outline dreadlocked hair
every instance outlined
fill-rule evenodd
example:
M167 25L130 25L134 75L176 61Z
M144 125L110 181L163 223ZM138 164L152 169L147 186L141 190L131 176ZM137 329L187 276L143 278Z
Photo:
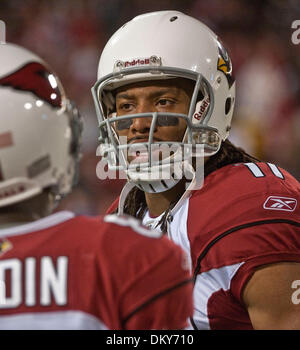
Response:
M230 164L252 162L259 162L259 159L252 156L247 153L241 148L237 147L228 140L223 141L220 149L218 153L213 156L211 156L205 164L204 171L204 175L205 177L214 171L223 167ZM134 187L129 193L125 201L124 208L124 213L142 220L147 210L147 206L144 192L136 187ZM178 200L170 203L169 208L165 212L157 226L164 232L168 231L167 230L167 221L169 213L176 204Z
M221 146L220 151L213 156L209 158L205 165L204 172L205 177L214 171L223 167L230 164L242 163L251 162L259 162L260 160L253 156L246 153L243 149L232 144L229 140L223 141Z

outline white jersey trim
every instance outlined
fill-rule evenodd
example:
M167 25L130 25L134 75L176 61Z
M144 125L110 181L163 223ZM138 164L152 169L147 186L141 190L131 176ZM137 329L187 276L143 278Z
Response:
M208 301L212 294L222 289L226 291L230 289L231 281L234 276L238 270L244 262L239 263L214 269L204 272L197 276L194 288L194 303L195 309L194 313L193 320L198 330L210 330L209 321L207 307Z
M0 317L0 330L108 330L107 326L100 320L94 316L85 312L76 310L69 311L54 311L44 312L24 313L9 315L4 315Z
M188 225L189 202L189 198L185 198L185 199L182 203L181 207L177 208L176 214L173 217L171 223L168 223L168 235L171 240L182 248L186 252L189 265L192 272L192 264L191 251L190 242L188 234L188 229L187 225Z
M9 228L1 229L0 227L0 237L6 236L19 235L29 233L49 228L50 227L54 226L71 219L75 217L75 213L68 211L61 211L46 217L27 224L17 225Z

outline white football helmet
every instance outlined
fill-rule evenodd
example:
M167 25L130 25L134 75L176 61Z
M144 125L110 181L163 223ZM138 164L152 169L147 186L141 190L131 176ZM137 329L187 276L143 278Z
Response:
M146 192L162 192L172 187L180 180L172 178L162 182L163 178L153 180L153 172L165 174L163 169L167 167L167 163L176 163L178 153L156 163L149 161L134 167L129 164L125 153L131 145L123 145L117 134L115 125L121 122L125 128L129 128L133 118L152 118L148 142L143 144L150 152L153 145L153 132L155 125L171 125L175 118L185 118L187 125L187 129L182 141L176 143L179 149L188 144L192 156L210 156L218 152L222 141L228 137L234 108L235 96L235 81L233 77L231 61L226 50L216 35L205 25L199 21L178 11L160 11L137 16L122 26L108 41L101 55L98 68L98 80L92 89L97 114L99 122L101 155L106 158L111 169L125 170L129 180ZM139 81L176 78L177 77L186 78L195 82L188 115L169 113L143 113L118 117L115 112L115 103L112 91L121 86ZM196 148L197 144L204 146Z
M69 193L77 180L78 166L80 151L82 121L77 109L67 98L61 83L55 74L41 58L24 48L10 43L6 43L2 40L0 44L0 103L1 107L0 130L0 207L7 206L30 198L42 192L44 188L49 188L58 200Z

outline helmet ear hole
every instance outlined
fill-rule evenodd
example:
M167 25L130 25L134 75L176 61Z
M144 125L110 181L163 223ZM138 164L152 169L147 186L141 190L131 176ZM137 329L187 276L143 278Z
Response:
M230 112L232 104L232 100L229 96L226 100L225 105L225 115L226 115Z

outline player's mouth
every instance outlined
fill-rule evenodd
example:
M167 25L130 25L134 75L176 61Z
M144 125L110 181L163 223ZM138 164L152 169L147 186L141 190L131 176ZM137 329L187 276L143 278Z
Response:
M149 146L148 148L149 137L143 137L137 136L132 138L131 138L128 143L128 144L133 145L137 145L135 146L129 147L128 152L128 160L133 163L142 163L149 162ZM152 160L154 156L154 158L158 158L159 156L158 157L159 150L155 150L153 151L152 152ZM152 145L156 143L156 142L163 141L157 137L153 138L153 143Z
M149 135L147 135L147 137L136 136L131 138L131 139L128 140L128 144L141 143L149 142ZM164 141L156 137L153 137L153 142L157 142Z

